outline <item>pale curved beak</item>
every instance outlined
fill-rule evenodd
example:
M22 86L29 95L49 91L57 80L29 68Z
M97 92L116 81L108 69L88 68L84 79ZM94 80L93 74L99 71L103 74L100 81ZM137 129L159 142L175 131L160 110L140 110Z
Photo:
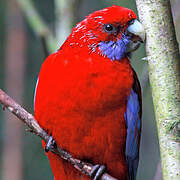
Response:
M145 40L145 31L143 26L138 20L134 20L132 24L131 23L127 29L127 33L130 34L131 37L130 42L128 46L127 51L128 53L134 51L139 48L140 44L144 42Z
M127 29L127 31L135 35L136 36L138 36L142 41L143 43L145 40L145 31L143 26L138 20L134 20L134 22L130 25L129 26Z

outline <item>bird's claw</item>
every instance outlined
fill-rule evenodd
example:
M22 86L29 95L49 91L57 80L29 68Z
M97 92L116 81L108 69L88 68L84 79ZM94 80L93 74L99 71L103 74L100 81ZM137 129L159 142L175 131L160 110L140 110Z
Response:
M46 145L44 151L45 149L45 152L53 151L54 149L55 147L56 149L56 145L55 141L51 135Z
M104 173L106 169L105 165L101 165L97 164L98 165L93 166L92 171L91 169L90 177L94 179L92 180L99 180L102 176Z

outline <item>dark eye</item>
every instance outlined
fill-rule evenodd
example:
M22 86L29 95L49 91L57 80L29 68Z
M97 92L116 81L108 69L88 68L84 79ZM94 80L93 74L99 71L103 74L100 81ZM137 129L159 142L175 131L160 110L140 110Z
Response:
M129 21L128 24L129 25L133 24L135 20L136 19L133 19Z
M115 27L111 24L105 24L104 26L104 30L109 33L114 32L115 31Z

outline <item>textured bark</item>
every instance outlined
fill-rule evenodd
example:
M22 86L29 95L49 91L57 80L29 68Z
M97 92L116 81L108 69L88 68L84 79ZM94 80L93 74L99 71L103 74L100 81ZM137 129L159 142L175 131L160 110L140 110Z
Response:
M158 132L160 147L162 168L163 174L163 179L165 180L180 179L180 142L179 144L180 136L180 58L178 46L175 33L171 11L170 0L136 0L138 10L140 19L144 26L146 31L146 50L148 62L150 82L152 89L152 93L155 112L156 121Z

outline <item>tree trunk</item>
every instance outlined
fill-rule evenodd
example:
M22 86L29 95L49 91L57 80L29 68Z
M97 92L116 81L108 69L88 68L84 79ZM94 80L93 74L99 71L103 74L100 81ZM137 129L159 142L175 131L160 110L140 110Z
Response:
M152 89L152 93L155 112L156 121L158 132L160 147L163 178L165 180L180 179L180 142L179 144L180 136L179 138L180 132L180 58L177 40L176 39L175 31L172 17L170 1L168 0L136 0L138 10L140 19L144 26L146 31L146 50L148 62L150 82Z
M8 0L7 3L7 25L6 46L5 69L6 75L5 84L6 92L15 99L21 104L23 103L23 99L24 77L24 67L25 45L25 40L26 42L24 26L22 16L15 1L16 0ZM23 180L22 152L22 126L23 126L19 120L11 120L15 118L15 117L7 111L4 118L5 119L3 128L5 136L4 137L3 151L2 180Z

